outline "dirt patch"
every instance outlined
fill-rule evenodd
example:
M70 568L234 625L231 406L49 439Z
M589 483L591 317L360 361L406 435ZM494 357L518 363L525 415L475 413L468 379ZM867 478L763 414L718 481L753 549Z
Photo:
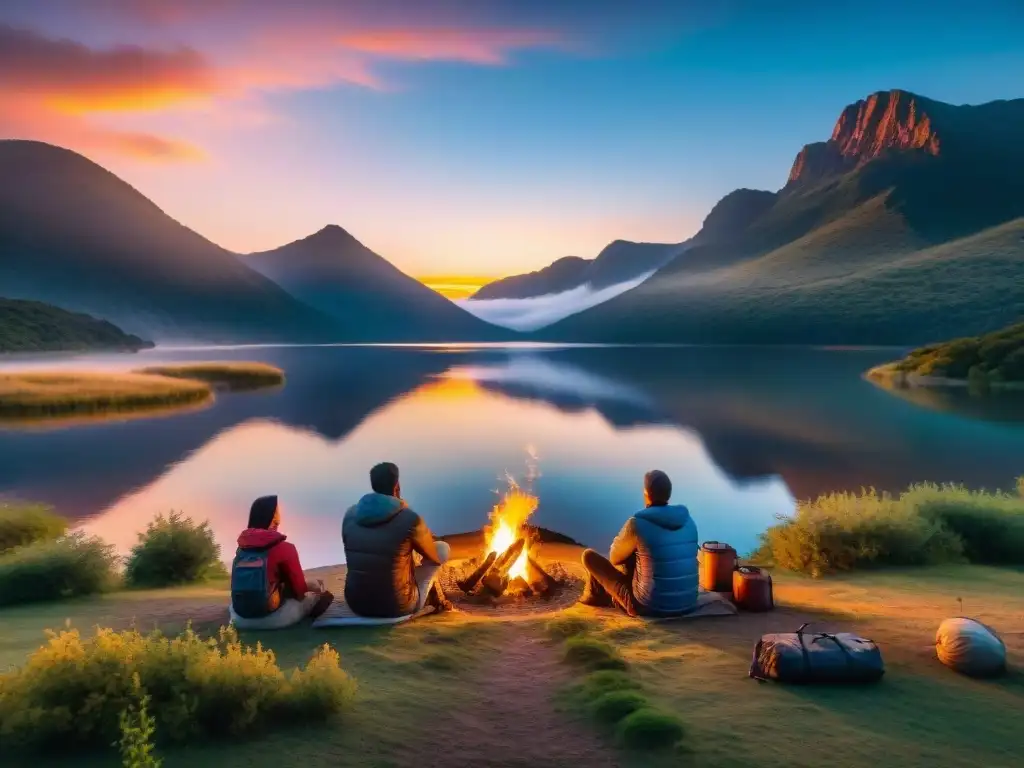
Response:
M464 701L456 702L437 722L438 745L443 745L443 753L436 761L426 760L426 765L535 766L587 765L595 767L618 766L617 756L585 723L576 723L554 708L554 695L569 679L568 672L560 662L556 651L535 628L518 627L513 631L503 632L493 654L494 664L481 676L473 694Z

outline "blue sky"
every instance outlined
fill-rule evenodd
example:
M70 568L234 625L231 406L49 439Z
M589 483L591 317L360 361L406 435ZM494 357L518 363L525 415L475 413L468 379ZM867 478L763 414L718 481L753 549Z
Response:
M879 89L902 88L956 104L1024 96L1024 4L1016 0L905 2L575 2L296 2L287 6L227 0L183 0L170 11L153 0L9 1L0 11L0 136L44 139L81 151L129 181L174 217L225 247L241 251L268 249L336 222L410 274L501 275L537 268L565 254L592 256L613 238L678 242L693 234L716 199L738 187L779 188L800 146L827 137L843 106ZM118 46L134 46L132 57L118 56Z

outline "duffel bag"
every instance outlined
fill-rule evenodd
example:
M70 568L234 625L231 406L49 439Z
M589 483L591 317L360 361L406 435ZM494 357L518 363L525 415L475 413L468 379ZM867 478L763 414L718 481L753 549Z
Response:
M813 633L804 631L808 625L804 624L794 633L765 634L756 645L749 675L760 681L773 680L786 683L866 683L878 681L884 675L884 666L879 647L872 641L850 633Z

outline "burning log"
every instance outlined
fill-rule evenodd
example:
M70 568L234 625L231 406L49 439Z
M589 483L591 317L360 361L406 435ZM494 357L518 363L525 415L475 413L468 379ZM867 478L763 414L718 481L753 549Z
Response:
M533 557L527 554L527 581L531 589L535 594L542 595L550 591L556 584L555 579L546 572L537 562Z
M508 586L508 571L522 553L526 543L525 538L519 538L503 553L497 557L483 579L483 587L495 597L500 596Z
M467 577L461 580L457 581L457 586L467 595L471 594L477 585L494 563L497 556L497 552L491 552L476 570Z

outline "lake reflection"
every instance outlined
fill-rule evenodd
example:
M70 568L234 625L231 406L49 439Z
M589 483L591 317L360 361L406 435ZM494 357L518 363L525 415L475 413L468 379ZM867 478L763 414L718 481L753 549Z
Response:
M134 367L160 360L254 358L282 366L289 376L285 388L274 392L226 395L205 411L152 420L90 424L61 430L0 432L0 488L5 495L45 501L126 551L154 513L175 509L211 523L228 558L253 497L277 492L286 510L284 530L299 547L306 567L341 562L340 517L367 488L369 466L384 459L401 466L405 496L439 534L477 529L485 521L503 472L523 473L527 445L536 449L542 475L535 485L541 502L533 521L605 550L625 517L641 505L641 475L655 466L669 472L675 485L674 499L689 505L704 539L723 539L746 551L776 515L792 511L793 499L868 485L895 490L920 480L965 482L974 486L1008 486L1024 468L1024 431L1019 423L923 408L879 390L859 378L862 370L894 356L892 351L665 349L549 349L272 347L190 351L157 350L137 356L74 359L73 365Z

